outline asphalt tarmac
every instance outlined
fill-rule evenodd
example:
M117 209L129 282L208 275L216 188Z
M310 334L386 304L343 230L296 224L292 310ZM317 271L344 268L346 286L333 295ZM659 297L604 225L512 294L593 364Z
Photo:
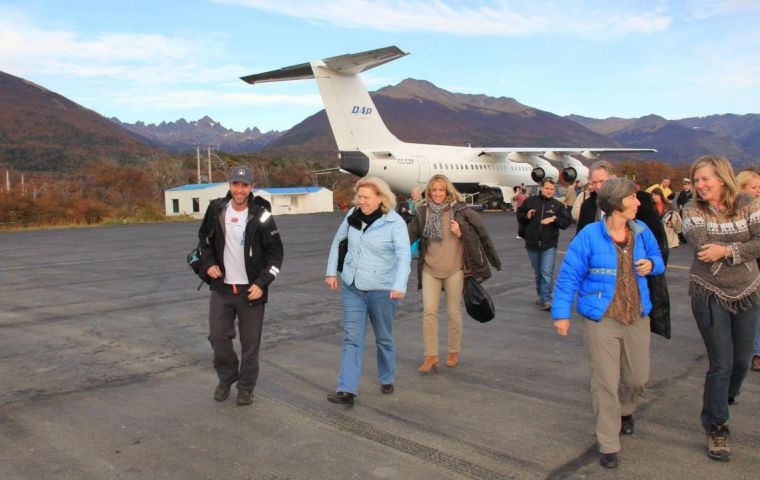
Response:
M287 253L280 278L272 285L265 318L261 371L252 406L237 407L233 396L222 404L211 399L216 382L207 335L208 289L195 290L199 283L185 263L185 254L195 243L198 222L153 224L97 228L0 233L0 479L389 479L527 479L552 478L683 479L757 479L760 475L760 373L750 371L737 406L731 407L732 459L727 464L707 459L699 417L706 353L690 312L686 281L691 252L687 245L672 251L668 276L672 303L673 339L652 336L652 379L636 417L636 435L623 438L619 469L609 472L598 465L588 384L588 366L577 317L566 339L556 336L549 314L535 306L535 288L523 242L517 238L514 213L483 214L505 268L485 284L495 301L498 317L485 325L466 318L459 366L423 375L416 371L422 361L421 300L413 268L407 298L400 303L395 329L398 368L395 394L381 395L377 382L373 341L369 331L360 395L353 409L326 402L326 394L335 390L342 336L339 296L330 292L322 279L329 246L341 213L277 217ZM442 316L441 345L445 356L446 330ZM560 250L566 249L571 230L563 234Z

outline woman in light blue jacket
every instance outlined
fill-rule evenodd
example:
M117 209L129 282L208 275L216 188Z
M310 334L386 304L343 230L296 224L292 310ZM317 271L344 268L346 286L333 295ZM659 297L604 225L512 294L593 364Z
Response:
M634 220L639 206L635 184L627 179L613 178L605 181L597 196L599 207L605 214L604 219L587 226L573 239L564 258L555 289L552 316L559 336L567 336L570 324L571 308L577 294L577 310L585 319L582 326L584 344L590 359L591 373L591 393L601 465L607 468L615 468L618 464L618 453L620 449L619 434L632 434L634 430L633 414L649 376L650 321L648 316L651 306L646 276L662 274L665 267L656 239L644 223Z
M367 318L371 323L376 341L378 374L382 393L390 395L394 390L396 364L392 327L398 300L404 299L410 270L410 249L406 223L395 211L395 197L386 182L376 177L364 177L355 184L355 207L350 210L338 229L332 243L324 280L332 291L338 291L338 268L339 246L344 239L348 239L348 247L341 274L344 334L341 362L337 391L328 395L328 401L353 406L358 390L364 352Z

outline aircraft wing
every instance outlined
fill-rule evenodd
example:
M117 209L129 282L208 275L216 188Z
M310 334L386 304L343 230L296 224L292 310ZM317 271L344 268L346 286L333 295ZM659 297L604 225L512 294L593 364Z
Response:
M357 74L409 54L395 46L382 48L353 54L341 55L323 59L324 64L333 71L342 74ZM307 62L271 71L242 77L240 78L249 84L290 80L296 80L314 78L313 68L311 62Z
M550 159L567 155L579 154L588 159L594 159L603 153L640 153L647 152L652 153L657 151L656 149L634 148L562 148L550 147L546 148L533 147L529 148L484 148L479 155L487 155L495 157L507 157L514 161L519 161L524 155L531 156L542 155Z

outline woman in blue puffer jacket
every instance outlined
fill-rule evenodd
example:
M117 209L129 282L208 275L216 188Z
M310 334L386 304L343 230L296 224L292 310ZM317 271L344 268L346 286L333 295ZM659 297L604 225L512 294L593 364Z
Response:
M606 180L598 194L599 209L606 215L603 219L584 228L572 241L564 258L555 289L552 316L559 335L566 336L569 330L572 305L577 295L577 312L586 318L583 323L583 337L591 367L591 390L596 432L602 467L613 468L617 466L620 447L619 434L632 434L634 429L633 414L649 376L650 325L648 316L651 306L646 276L662 274L665 269L660 250L654 236L644 223L634 219L639 205L634 182L621 178Z
M411 257L406 223L395 210L395 197L386 182L379 178L370 176L359 179L355 186L355 208L350 210L339 227L332 243L324 280L332 291L337 291L340 283L343 308L344 337L337 391L328 395L329 402L353 406L358 390L364 353L367 319L372 324L377 350L377 367L382 394L393 393L396 368L394 343L392 329L397 304L405 295L410 269ZM348 238L348 247L339 281L338 271L339 243Z

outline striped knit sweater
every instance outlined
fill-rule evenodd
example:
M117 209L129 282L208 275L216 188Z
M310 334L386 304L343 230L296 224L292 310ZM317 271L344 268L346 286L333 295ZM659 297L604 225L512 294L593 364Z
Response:
M747 310L760 299L760 274L756 260L760 255L760 204L747 194L738 194L737 199L737 214L732 218L728 218L711 206L706 210L700 209L695 199L688 203L683 210L683 231L688 243L694 250L694 260L690 270L690 295L708 296L715 295L719 303L731 313ZM732 257L711 263L699 261L696 256L702 245L708 243L727 246L731 249Z

